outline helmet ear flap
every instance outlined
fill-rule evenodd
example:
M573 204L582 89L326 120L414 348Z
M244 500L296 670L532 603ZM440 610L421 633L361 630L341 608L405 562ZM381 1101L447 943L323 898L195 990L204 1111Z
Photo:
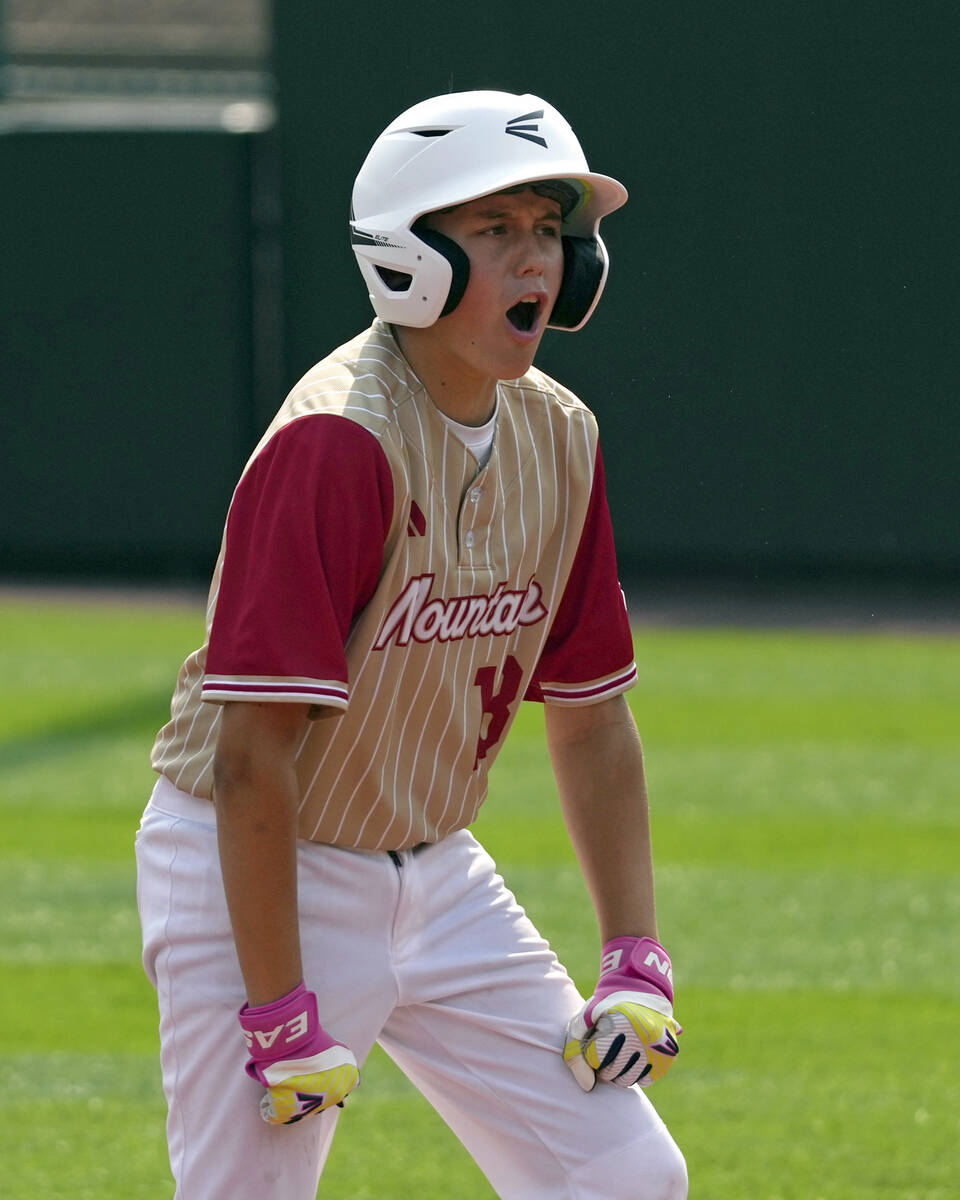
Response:
M608 263L606 252L599 237L564 236L562 240L564 255L564 263L560 289L548 321L548 326L565 329L575 330L584 324L596 304L605 281Z
M432 229L423 227L418 221L413 227L413 231L419 239L444 257L451 266L452 276L448 294L439 317L446 316L454 310L462 298L469 278L469 259L465 251L452 239Z

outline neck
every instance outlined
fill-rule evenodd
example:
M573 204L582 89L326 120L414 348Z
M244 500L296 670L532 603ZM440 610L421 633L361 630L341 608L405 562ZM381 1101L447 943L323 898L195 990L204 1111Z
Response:
M497 378L477 371L453 356L439 352L433 339L421 337L422 331L413 327L394 326L393 331L404 357L425 387L432 401L442 413L465 426L480 426L486 423L493 414L496 403Z

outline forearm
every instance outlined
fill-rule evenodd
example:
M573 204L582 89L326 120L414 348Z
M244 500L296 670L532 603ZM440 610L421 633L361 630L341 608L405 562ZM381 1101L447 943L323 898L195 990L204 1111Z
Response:
M266 789L244 780L217 791L218 841L223 882L238 957L250 1005L267 1004L295 987L302 977L297 913L296 856L295 824L290 814L296 814L295 792L291 800L282 785L274 783L269 796Z
M602 942L621 935L657 937L651 842L642 750L637 728L624 698L619 697L596 707L598 711L548 710L547 737L567 829L595 908Z
M243 729L233 729L221 741L216 762L214 797L216 805L220 864L237 953L250 1005L268 1004L296 987L302 977L297 899L297 833L298 787L291 753L268 742L246 743ZM241 724L249 715L243 712L237 720Z

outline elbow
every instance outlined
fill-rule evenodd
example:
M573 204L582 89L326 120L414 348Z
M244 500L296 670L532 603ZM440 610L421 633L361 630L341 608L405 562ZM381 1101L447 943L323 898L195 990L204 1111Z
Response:
M219 809L234 796L256 788L257 784L258 771L252 755L248 748L218 745L214 753L213 766L213 798L215 806Z
M279 752L275 747L252 738L230 736L219 738L213 757L213 797L217 805L234 797L262 794L293 770L292 757Z
M249 755L242 755L218 745L214 753L212 768L213 772L213 786L215 795L226 791L237 782L249 777L250 773Z
M224 806L234 807L245 802L270 803L271 796L282 795L285 799L297 790L295 763L296 749L306 717L306 706L227 705L225 711L213 757L213 799L219 811Z
M215 753L213 768L213 799L218 821L236 829L238 822L263 834L295 821L297 809L296 776L291 764L265 759L243 748L232 751L219 751Z

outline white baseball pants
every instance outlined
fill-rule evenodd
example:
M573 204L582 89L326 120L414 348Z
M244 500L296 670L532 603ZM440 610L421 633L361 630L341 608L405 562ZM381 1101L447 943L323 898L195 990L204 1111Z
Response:
M298 853L301 934L306 983L318 994L323 1027L352 1048L360 1064L377 1040L462 1141L499 1196L515 1200L684 1200L687 1187L684 1159L644 1093L601 1084L589 1095L581 1091L560 1058L565 1024L582 1003L574 984L496 873L493 862L467 830L432 846L391 856L302 842ZM313 1200L340 1110L320 1114L288 1127L269 1127L259 1117L260 1086L242 1070L246 1056L236 1016L245 999L220 877L213 807L160 781L145 812L137 838L138 888L146 973L158 990L163 1087L169 1104L168 1139L177 1200Z

